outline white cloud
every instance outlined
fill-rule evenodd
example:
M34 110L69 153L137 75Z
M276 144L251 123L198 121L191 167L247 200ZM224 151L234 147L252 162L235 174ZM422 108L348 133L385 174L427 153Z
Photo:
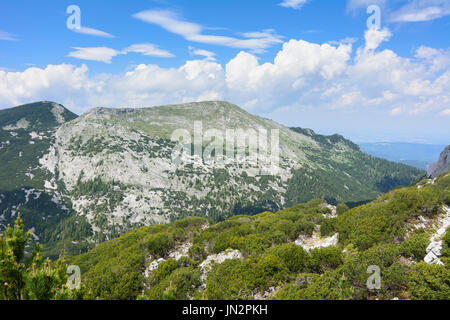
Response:
M72 29L73 31L77 33L89 35L102 37L107 38L114 38L116 37L106 32L92 28L85 27L81 26L82 27Z
M386 28L385 28L381 30L374 29L366 30L365 33L365 40L366 44L365 46L365 50L373 50L377 49L382 42L387 41L389 40L392 35L390 31Z
M107 63L111 63L111 59L121 53L114 49L106 47L72 47L77 51L70 52L68 56L72 57L85 60L98 61Z
M188 48L191 54L192 55L205 57L206 60L212 61L216 61L215 56L216 54L213 52L207 50L201 49L197 49L191 46L188 47L190 48Z
M272 32L259 33L257 37L242 39L227 36L202 34L202 32L205 28L198 24L185 21L172 11L162 10L148 10L134 14L133 17L150 24L155 24L170 32L181 36L189 41L201 43L218 45L235 48L254 50L260 52L278 43L283 43L280 39L281 37ZM248 35L252 33L247 33Z
M168 58L175 57L175 55L165 50L160 49L159 47L153 44L143 43L145 44L134 44L130 46L123 50L124 55L125 54L131 52L140 53L143 55L148 56L152 56L164 58Z
M233 89L244 93L259 92L264 95L273 94L277 91L284 91L288 93L308 85L313 81L317 81L330 79L344 71L346 67L346 63L350 58L351 45L342 45L335 47L328 44L319 45L300 40L291 40L283 44L283 48L277 55L273 63L259 64L257 57L246 52L241 52L226 65L226 74L228 86Z
M401 107L395 107L397 108L393 108L390 112L391 115L398 115L402 113L403 113L403 108Z
M45 100L64 101L69 101L84 100L84 93L90 89L92 83L87 74L88 69L84 64L80 67L76 67L72 65L62 64L58 65L49 65L44 69L33 67L29 68L22 72L10 72L0 71L0 105L3 107L9 107L17 105L27 101ZM80 97L80 92L83 93Z
M258 112L274 112L279 115L298 112L304 108L322 113L328 110L343 110L370 118L375 114L388 115L397 115L394 120L421 115L447 115L450 103L450 66L447 59L448 51L425 47L418 48L414 59L403 58L391 50L379 50L379 44L389 38L390 33L387 29L366 34L366 44L354 51L351 44L319 44L293 39L285 42L273 61L262 63L252 52L242 51L223 66L213 60L213 52L190 47L191 53L206 58L201 60L189 60L177 68L165 68L150 64L142 64L127 72L118 74L89 75L87 66L59 65L42 68L29 68L22 72L0 71L0 107L8 107L36 100L54 100L80 112L95 106L134 106L138 107L191 101L225 99ZM107 62L122 51L107 48L88 50L77 48L75 55L80 58ZM276 108L284 108L282 112L275 112Z
M13 41L17 41L17 40L16 36L12 34L5 31L0 30L0 40Z
M159 47L153 44L145 43L143 44L134 44L120 51L111 48L105 47L72 47L77 51L70 52L68 56L84 60L98 61L110 64L113 57L120 55L124 55L130 53L139 53L145 56L151 56L163 58L170 58L176 56L171 53L165 50L160 49Z
M422 60L429 65L431 71L434 72L450 68L450 48L446 50L430 48L431 47L421 46L416 51L415 57Z
M363 8L365 9L371 5L376 5L383 6L386 4L387 0L349 0L347 4L347 8L350 10L360 9Z
M294 9L298 10L302 8L309 0L284 0L278 5L285 7Z
M447 109L443 110L440 114L448 116L450 116L450 109Z
M382 20L389 22L416 22L429 21L444 17L445 16L450 15L450 2L447 0L408 0L396 1L396 2L402 5L399 7L393 6L397 3L393 1L381 0L348 0L347 4L347 8L349 11L364 10L371 5L379 5L382 9Z
M450 15L450 2L447 0L417 0L409 3L392 13L389 20L393 22L417 22L434 20L445 16Z

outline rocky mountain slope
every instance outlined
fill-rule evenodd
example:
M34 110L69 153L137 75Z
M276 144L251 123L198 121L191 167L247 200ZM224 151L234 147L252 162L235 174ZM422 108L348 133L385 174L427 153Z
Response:
M51 186L48 181L53 178L53 174L44 169L40 163L40 159L47 153L50 147L54 142L54 134L60 125L77 117L76 115L60 105L52 102L38 102L0 111L0 166L3 170L0 170L0 233L4 230L6 226L15 220L19 211L26 222L26 227L34 232L34 239L43 243L56 243L68 232L80 221L80 227L84 224L75 217L75 212L71 210L70 199L65 197L64 193ZM77 238L76 232L71 232L70 238L74 240ZM62 226L67 226L65 232L61 232ZM86 231L82 229L83 239Z
M321 198L273 213L265 212L252 216L238 215L216 224L201 217L186 218L167 225L138 228L117 239L103 243L88 253L69 258L70 262L81 267L86 298L123 299L300 299L449 299L450 292L450 171L434 179L425 179L407 188L399 188L382 195L372 202L350 209L344 205L332 206ZM380 282L369 288L375 270L379 270Z
M399 185L408 185L424 175L423 171L404 165L390 162L366 155L356 145L339 135L323 136L306 129L296 128L290 129L267 119L252 115L227 102L205 102L137 109L128 108L118 109L96 108L78 118L58 104L44 102L0 111L0 163L10 169L2 172L0 195L0 229L10 223L19 209L23 214L26 226L34 229L36 238L47 245L53 255L64 248L70 252L78 252L137 226L165 223L188 216L202 216L218 221L237 214L254 214L267 210L274 211L316 198L324 198L331 203L367 201ZM279 172L275 175L261 175L259 166L253 162L226 157L223 163L207 163L204 159L195 156L187 157L192 161L181 164L172 162L172 152L176 144L170 137L176 129L183 129L193 134L195 121L201 121L203 132L209 129L278 130L280 151ZM208 139L199 143L192 143L192 149L206 150Z
M450 170L450 146L449 144L442 152L437 162L431 165L428 170L428 175L430 178L434 178L441 174Z

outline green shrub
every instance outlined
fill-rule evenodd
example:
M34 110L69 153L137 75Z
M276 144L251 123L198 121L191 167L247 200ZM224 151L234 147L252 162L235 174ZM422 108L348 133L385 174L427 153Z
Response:
M279 258L271 254L260 256L251 256L247 259L243 261L236 259L227 260L221 264L214 265L208 276L206 284L206 299L224 299L228 300L241 299L252 299L254 292L267 290L271 286L277 285L287 277L288 271Z
M384 195L372 202L349 210L338 216L336 226L339 233L339 240L345 244L352 243L360 250L365 250L377 244L384 243L394 243L403 238L406 233L405 225L409 218L425 215L431 217L435 216L441 209L442 197L443 191L431 184L418 189L415 186L407 188L396 189Z
M310 271L317 273L322 273L330 269L335 269L343 263L343 256L342 252L340 248L336 246L329 246L331 247L317 248L310 251L311 258L309 260L308 267Z
M422 232L414 235L401 243L400 248L400 253L404 256L409 258L413 258L419 261L423 260L426 255L426 249L430 241L427 233Z
M383 279L385 271L399 259L399 250L398 246L389 244L384 245L377 245L365 251L358 253L347 258L343 265L337 268L337 272L344 274L350 286L355 289L356 298L361 299L367 299L372 294L367 287L367 280L370 275L367 272L369 266L373 265L379 267L381 272L381 278ZM388 289L382 279L380 292L384 292Z
M442 238L443 242L443 244L441 252L443 257L445 257L450 258L450 227L448 228L447 228L446 232Z
M157 269L152 272L151 276L151 280L153 283L153 281L158 283L164 279L169 275L176 269L178 268L179 264L175 259L169 258L159 264Z
M408 291L413 299L436 300L448 300L450 296L450 271L448 267L441 265L431 264L427 264L424 262L420 262L412 267L407 276Z
M390 266L386 269L382 271L382 279L381 277L382 285L382 289L383 289L380 293L380 298L383 299L404 298L408 298L403 296L403 292L406 288L407 284L407 273L409 269L409 266L400 263L396 261Z
M156 300L170 300L174 299L181 300L187 300L194 295L196 288L201 285L200 277L201 273L200 269L192 267L183 267L173 271L173 272L162 281L145 292L145 299Z
M173 239L173 235L166 233L156 233L158 234L153 234L149 236L146 240L146 241L145 245L150 254L156 257L160 257L164 256L165 253L175 245L175 240Z
M270 240L261 235L255 234L250 234L245 236L233 238L230 244L231 248L239 249L244 255L256 254L261 253L271 245Z
M321 276L313 275L302 275L296 282L288 284L287 286L277 292L271 299L276 300L340 300L346 298L345 292L347 288L343 286L342 281L337 273L327 273Z
M284 264L288 269L290 271L294 273L298 273L305 270L309 262L309 256L307 252L303 248L292 243L286 243L288 244L283 244L273 247L268 250L268 253L277 256Z
M341 215L342 214L350 209L345 203L341 203L336 207L336 211L337 215Z
M310 236L312 235L315 228L315 224L313 222L307 221L302 219L295 222L294 224L296 236L296 238L300 235L305 235Z
M285 286L276 292L271 298L271 300L298 300L304 297L304 289L308 287L313 280L320 276L316 274L300 274L295 281L289 283Z
M329 218L331 219L325 218L320 224L320 233L322 237L326 237L331 235L335 233L336 231L336 223L337 219L335 218Z

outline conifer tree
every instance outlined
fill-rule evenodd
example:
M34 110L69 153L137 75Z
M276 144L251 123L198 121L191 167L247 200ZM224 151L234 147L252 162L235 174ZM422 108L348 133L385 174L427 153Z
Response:
M26 263L25 251L26 247L32 236L32 231L24 232L24 225L19 213L13 228L9 225L4 235L0 235L0 282L1 286L0 299L7 300L20 300L29 299L38 300L67 299L74 298L77 293L70 290L67 285L67 275L66 273L67 267L62 256L54 263L48 257L45 261L42 257L42 248L38 243L35 247L30 257Z
M24 234L24 225L19 213L13 228L9 225L4 235L0 235L0 277L3 288L3 299L8 300L19 300L23 299L24 276L26 272L26 268L25 264L21 263L24 257L25 249L26 245L33 235L30 231Z

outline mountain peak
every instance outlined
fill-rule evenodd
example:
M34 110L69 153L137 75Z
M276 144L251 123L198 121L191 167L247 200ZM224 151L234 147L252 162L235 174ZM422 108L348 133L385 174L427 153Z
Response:
M7 131L12 131L21 129L28 130L44 130L56 127L65 122L75 119L77 116L62 105L51 101L41 101L22 105L8 109L0 110L0 128Z
M428 175L430 178L434 178L441 174L450 170L450 145L448 145L442 152L438 161L430 166L428 171Z

